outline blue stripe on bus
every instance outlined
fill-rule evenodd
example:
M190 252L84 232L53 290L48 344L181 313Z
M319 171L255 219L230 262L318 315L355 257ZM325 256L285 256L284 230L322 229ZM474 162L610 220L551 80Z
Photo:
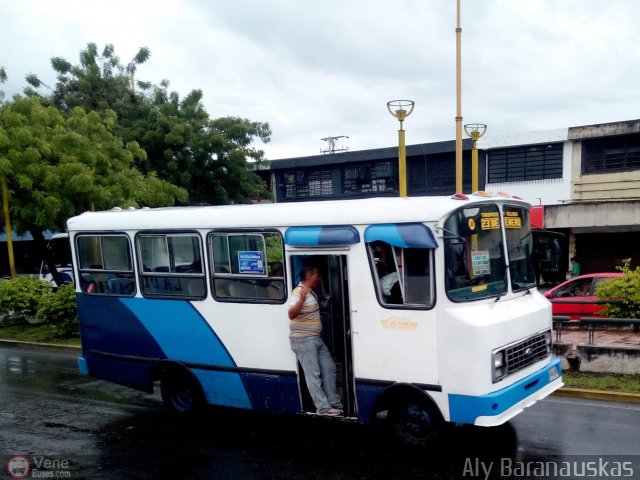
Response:
M286 230L285 235L285 244L295 246L343 245L349 245L359 243L360 239L358 231L352 226L306 226L302 227L291 227Z
M151 388L150 377L154 364L91 355L92 350L130 357L154 359L167 359L180 362L235 367L235 362L220 340L203 318L188 301L114 297L78 294L83 353L89 375L147 391ZM213 377L193 370L201 381L209 401L216 404L251 408L251 402L240 373L218 373L220 382L213 383ZM213 396L208 392L216 392Z
M158 343L168 359L179 362L234 367L235 363L221 341L204 319L187 301L134 298L122 298L121 300L144 326ZM245 408L251 408L251 401L241 377L238 373L197 370L193 369L194 374L199 378L208 401L213 404Z
M251 395L252 405L255 410L274 413L280 413L295 414L301 412L301 408L297 377L294 373L290 375L271 375L246 373L241 375Z
M480 396L471 396L455 394L449 394L450 421L458 423L475 424L477 418L481 416L494 416L499 415L539 390L551 383L550 370L556 368L557 372L561 372L560 359L552 359L546 367L505 388L489 394Z
M166 358L164 351L150 333L124 304L116 297L97 295L78 294L77 298L83 350L86 357L91 350L101 351L121 355L131 355L149 358Z
M175 361L210 365L231 366L237 366L220 340L203 318L191 305L188 301L135 298L121 298L120 300L142 324L161 347L167 358Z
M365 242L382 241L401 248L426 248L433 249L437 248L437 244L431 230L422 223L407 223L403 224L384 224L372 225L366 228L364 236Z

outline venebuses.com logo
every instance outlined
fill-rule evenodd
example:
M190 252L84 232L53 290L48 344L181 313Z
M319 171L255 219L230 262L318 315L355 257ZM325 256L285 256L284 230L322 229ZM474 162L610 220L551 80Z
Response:
M36 456L28 457L16 455L9 458L6 469L11 479L38 478L59 479L57 478L67 479L72 478L72 474L70 470L70 461L67 459L56 459L43 456Z
M7 470L11 478L20 479L28 478L27 477L30 471L30 464L27 458L22 456L14 456L9 459L7 466Z

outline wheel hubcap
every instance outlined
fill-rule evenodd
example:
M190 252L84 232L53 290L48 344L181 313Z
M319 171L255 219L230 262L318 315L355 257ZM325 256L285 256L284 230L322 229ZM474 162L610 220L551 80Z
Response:
M172 400L176 408L180 410L188 410L192 407L193 403L193 395L191 389L188 385L182 384L176 386L172 393Z
M424 437L429 434L431 425L431 419L428 412L416 405L412 405L407 408L405 412L404 425L407 432L408 433L415 437Z

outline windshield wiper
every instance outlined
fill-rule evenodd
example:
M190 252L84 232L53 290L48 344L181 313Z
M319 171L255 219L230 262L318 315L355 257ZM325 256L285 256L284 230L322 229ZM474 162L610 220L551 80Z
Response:
M498 302L506 293L506 291L500 291L496 296L495 302Z
M517 285L517 287L519 290L520 291L524 290L525 291L525 295L530 294L531 294L531 287L526 286L526 285L521 287L520 285Z
M500 291L496 296L496 298L495 302L497 302L506 294L508 290L507 280L507 272L510 268L510 264L505 264L505 269L503 273L503 280L502 280L504 284L504 291Z

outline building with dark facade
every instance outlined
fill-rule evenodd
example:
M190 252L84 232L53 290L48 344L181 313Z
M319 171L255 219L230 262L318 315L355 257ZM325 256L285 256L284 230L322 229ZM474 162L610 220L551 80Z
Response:
M395 196L399 195L398 176L398 147L343 152L277 160L271 160L269 181L276 202L323 200L341 198L360 198L376 196ZM409 196L432 195L447 195L455 193L455 141L407 145L407 190ZM471 189L471 140L465 140L463 144L464 184L466 192ZM484 158L480 154L480 172L485 171ZM480 180L480 187L484 188L483 174Z
M640 120L628 121L499 136L487 134L478 142L480 165L480 190L503 191L520 196L533 205L535 213L532 217L535 238L534 253L541 283L557 283L565 278L569 257L576 255L584 273L611 271L626 258L632 258L632 265L640 265ZM272 160L269 173L261 172L269 181L276 202L282 202L398 195L398 147L384 148ZM455 193L455 141L445 141L407 146L408 196L431 195L449 195ZM471 191L471 140L465 138L463 159L464 169L463 181L465 194Z

